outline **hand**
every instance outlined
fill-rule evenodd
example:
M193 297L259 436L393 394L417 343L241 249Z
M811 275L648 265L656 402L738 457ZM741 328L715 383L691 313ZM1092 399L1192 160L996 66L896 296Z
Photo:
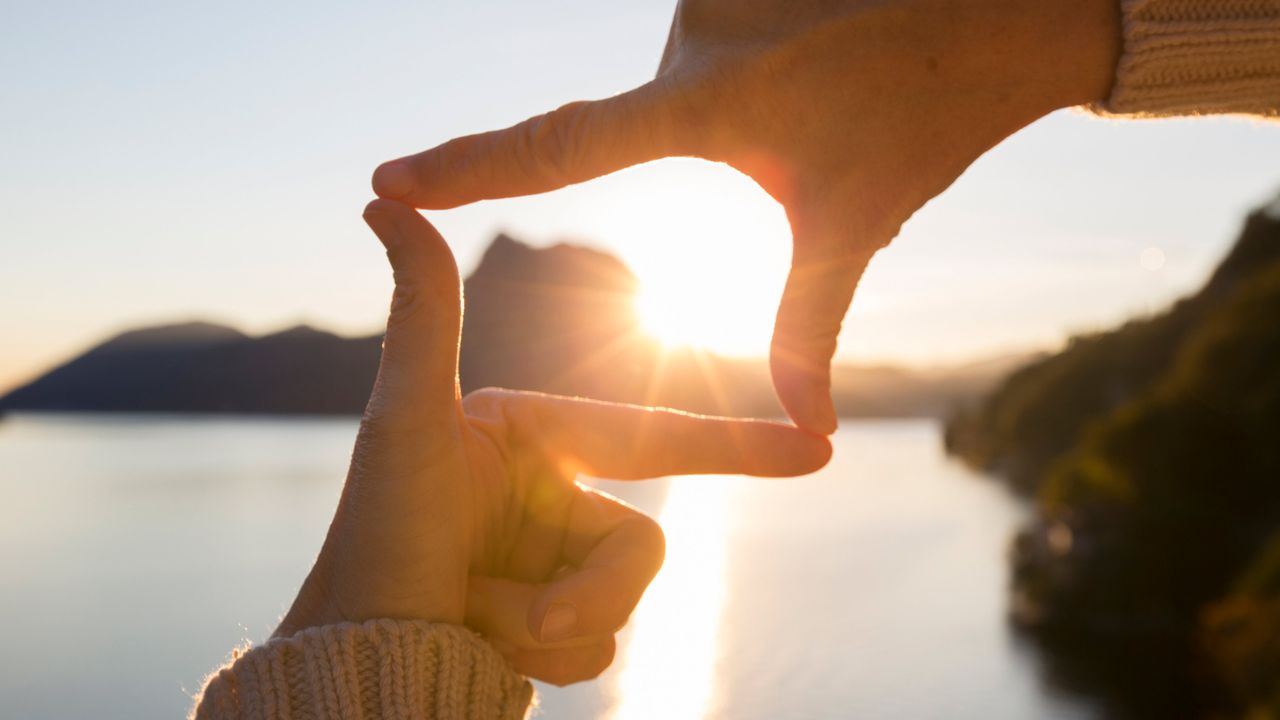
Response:
M781 402L798 425L816 433L832 433L837 423L829 395L829 369L841 323L866 264L917 208L950 185L973 160L1011 133L1052 110L1105 98L1119 51L1118 0L680 0L656 80L630 92L601 101L574 103L504 130L456 139L426 152L381 165L372 179L377 194L425 208L448 208L478 200L548 191L659 157L685 155L725 162L749 175L786 208L793 233L792 268L777 315L771 354L772 375Z
M490 638L518 672L559 684L594 677L612 661L614 637L663 561L663 536L653 520L610 496L574 483L576 474L637 480L680 473L743 473L766 476L801 475L825 464L831 449L826 440L777 423L706 418L681 413L513 391L483 390L460 399L457 370L462 298L457 269L446 243L416 211L397 203L379 199L368 206L364 218L385 245L394 273L395 287L378 376L359 431L347 480L321 554L276 635L289 635L310 626L379 618L416 619L468 625Z

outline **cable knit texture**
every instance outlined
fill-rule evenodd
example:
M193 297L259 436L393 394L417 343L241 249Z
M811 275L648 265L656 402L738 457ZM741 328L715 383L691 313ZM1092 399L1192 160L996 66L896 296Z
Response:
M1151 116L1214 114L1250 114L1274 117L1280 114L1280 0L1122 0L1124 48L1117 72L1116 83L1108 102L1093 109L1101 114Z
M532 686L516 674L488 644L464 627L415 621L374 620L363 623L310 628L287 638L275 638L258 647L234 653L231 662L209 677L190 717L202 720L243 719L284 720L516 719L525 717L532 700Z

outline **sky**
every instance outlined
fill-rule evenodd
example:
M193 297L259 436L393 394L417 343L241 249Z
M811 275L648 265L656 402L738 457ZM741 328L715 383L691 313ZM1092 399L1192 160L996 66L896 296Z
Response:
M418 2L78 2L0 3L0 186L0 390L17 383L117 331L142 325L204 317L260 334L304 322L346 334L373 334L384 320L391 280L381 249L360 220L375 164L467 133L501 127L572 100L608 96L646 81L657 68L674 2L485 0ZM1245 213L1280 191L1280 126L1229 118L1119 123L1065 110L1035 123L977 162L952 188L923 208L869 270L841 337L841 359L929 365L1059 345L1069 336L1155 310L1197 286L1229 247ZM644 315L659 331L737 355L764 354L789 255L789 234L781 209L748 180L721 165L677 158L653 163L554 193L427 214L450 242L465 274L499 230L539 246L566 240L618 253L641 277Z

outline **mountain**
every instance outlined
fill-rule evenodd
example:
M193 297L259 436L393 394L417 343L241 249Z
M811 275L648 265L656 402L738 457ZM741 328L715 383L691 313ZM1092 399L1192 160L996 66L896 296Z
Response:
M1001 473L1021 492L1036 496L1037 516L1015 540L1012 555L1013 616L1049 650L1058 680L1111 699L1123 717L1280 717L1280 430L1280 212L1279 206L1251 214L1236 244L1203 288L1163 313L1074 341L1064 352L1039 360L1016 372L984 402L953 419L947 430L948 447L975 465Z
M0 399L0 409L71 410L325 414L358 412L367 398L377 366L380 342L379 338L347 339L303 326L253 339L231 328L205 323L185 323L121 333Z
M636 400L645 392L641 381L655 366L661 349L653 339L641 333L633 305L639 282L619 259L595 250L562 244L538 250L500 234L490 245L475 271L465 282L464 293L466 301L463 336L460 352L460 377L467 390L489 386L509 387L614 400Z
M464 392L491 385L742 416L781 415L765 360L725 358L692 349L667 349L642 331L633 307L638 281L620 260L600 251L563 244L537 250L502 234L495 239L463 286L466 304L460 356L460 377ZM71 411L156 411L238 413L355 414L361 412L375 376L380 350L380 336L345 338L304 326L261 337L250 337L231 328L205 323L188 323L130 331L110 339L1 398L0 409ZM877 367L838 366L832 370L837 410L848 416L943 416L989 389L1014 361L925 371Z

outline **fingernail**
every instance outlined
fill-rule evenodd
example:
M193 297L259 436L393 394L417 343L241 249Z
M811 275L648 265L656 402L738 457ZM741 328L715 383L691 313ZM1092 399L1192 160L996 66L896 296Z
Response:
M415 185L412 170L405 162L397 160L384 163L375 170L372 180L373 189L375 193L382 197L392 199L399 199L404 197L412 191Z
M541 642L553 642L566 639L570 637L577 621L577 610L572 604L561 602L556 602L549 607L544 616L539 633Z

